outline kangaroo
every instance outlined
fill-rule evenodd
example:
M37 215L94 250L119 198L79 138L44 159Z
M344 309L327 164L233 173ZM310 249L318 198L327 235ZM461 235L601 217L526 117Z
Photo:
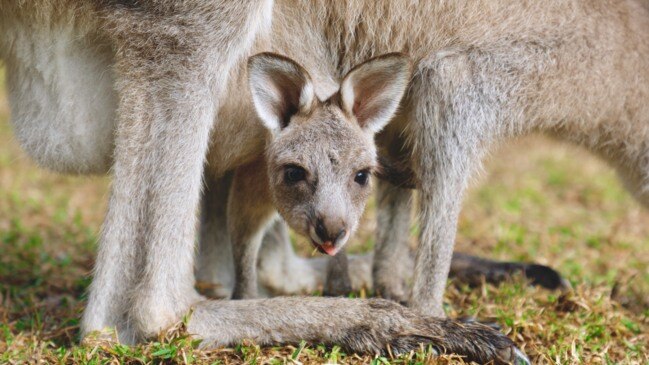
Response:
M233 345L245 338L257 341L261 345L307 341L340 346L354 352L408 352L425 343L440 352L456 353L477 362L528 362L509 338L485 326L424 315L390 301L378 299L358 300L339 298L276 298L260 300L208 301L196 293L193 274L196 210L201 195L203 171L216 177L234 168L255 168L254 163L263 153L267 130L258 123L251 103L232 91L247 93L241 86L247 57L289 39L277 37L273 28L286 22L295 4L281 1L175 1L52 0L44 2L0 2L0 57L6 66L8 92L15 135L27 153L40 165L64 173L112 173L112 185L108 208L101 232L95 270L81 324L81 337L110 337L115 330L121 343L134 343L151 337L179 320L191 310L188 332L203 340L203 346ZM330 76L349 71L347 51L335 51L345 58ZM367 155L355 176L373 167L372 154ZM375 121L368 118L365 145L373 150L370 134ZM270 164L271 177L280 179L284 171ZM331 231L321 244L324 251L331 251ZM354 95L347 90L345 101L353 113ZM356 50L353 58L368 59ZM311 35L320 34L322 29L312 28ZM314 83L326 81L320 73ZM257 94L265 100L271 95ZM277 120L278 127L287 121Z

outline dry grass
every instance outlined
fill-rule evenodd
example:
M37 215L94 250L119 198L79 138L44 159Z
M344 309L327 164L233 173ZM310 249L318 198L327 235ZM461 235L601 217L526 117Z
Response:
M476 289L452 285L447 294L448 312L450 316L468 315L493 319L530 355L535 363L582 364L612 363L649 364L649 214L640 208L621 187L611 170L582 151L539 138L523 139L497 152L487 164L486 172L470 193L461 219L457 248L463 251L499 259L532 260L558 268L575 286L574 292L563 295L529 287L519 279L496 287L485 285ZM194 342L182 335L182 328L171 331L155 342L135 347L102 345L78 346L78 319L84 304L98 231L105 208L108 183L106 178L66 177L49 173L38 168L25 156L11 136L8 106L0 87L0 266L0 363L146 363L169 362L220 363L432 363L458 363L462 360L448 358L433 360L424 349L398 359L377 358L343 353L338 348L328 349L318 346L263 348L247 343L235 348L208 352L196 350ZM355 243L355 251L367 250L372 244L372 223L369 219ZM0 86L4 75L0 69Z

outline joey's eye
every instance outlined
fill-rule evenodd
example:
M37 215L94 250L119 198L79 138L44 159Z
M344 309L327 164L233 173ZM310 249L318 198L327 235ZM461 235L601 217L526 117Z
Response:
M284 179L285 183L290 184L294 184L298 182L306 179L306 172L303 168L294 165L290 165L285 168L284 175Z
M362 186L366 185L369 179L370 173L368 170L362 170L358 172L357 172L354 178L354 181L358 184Z

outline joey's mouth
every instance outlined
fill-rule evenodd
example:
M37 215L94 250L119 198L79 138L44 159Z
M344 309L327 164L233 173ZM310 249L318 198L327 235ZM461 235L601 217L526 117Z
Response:
M340 246L336 246L330 241L326 241L321 244L317 242L313 239L309 240L311 241L312 245L316 248L318 252L331 256L335 256L338 252L340 250Z
M308 237L311 243L317 250L319 252L325 255L334 256L340 251L350 234L348 230L345 234L341 237L338 237L335 241L327 240L329 241L324 241L317 235L313 226L310 226L308 230Z

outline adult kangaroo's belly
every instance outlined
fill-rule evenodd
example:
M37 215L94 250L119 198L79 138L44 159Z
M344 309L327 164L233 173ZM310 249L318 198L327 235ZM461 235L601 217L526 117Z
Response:
M59 172L74 173L104 173L111 167L114 139L115 115L117 99L114 89L114 76L111 68L112 54L108 45L87 34L82 34L72 23L61 20L59 24L45 24L41 27L2 15L2 32L0 42L0 52L6 64L7 84L12 121L17 139L28 154L42 166Z

